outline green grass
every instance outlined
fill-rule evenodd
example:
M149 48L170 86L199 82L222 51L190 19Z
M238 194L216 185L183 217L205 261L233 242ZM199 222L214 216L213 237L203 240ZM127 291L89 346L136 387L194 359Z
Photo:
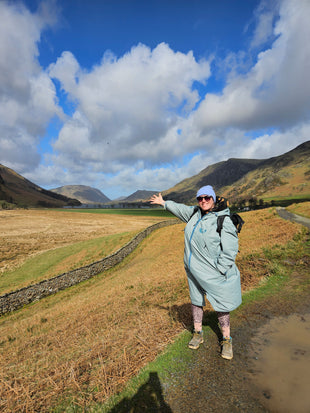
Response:
M306 202L310 201L310 195L304 194L300 195L299 195L284 197L285 196L266 197L262 197L263 201L268 203L272 201L273 201L275 205L285 207L290 205L294 203Z
M294 200L309 201L310 199L310 194L301 194L297 195L298 194L291 196L281 196L265 197L261 197L265 200L271 201L272 200Z
M0 290L2 294L15 290L57 275L83 266L105 257L131 240L135 234L134 232L127 233L115 234L86 241L80 242L41 253L29 259L21 266L14 270L2 273L0 277ZM70 258L69 262L65 261Z
M257 300L264 299L268 294L273 295L279 292L285 282L289 280L290 274L296 265L288 265L289 262L295 263L305 255L310 257L310 242L307 235L307 231L305 228L293 238L295 239L289 242L285 245L279 245L272 248L267 248L263 249L263 253L264 257L267 261L269 277L263 281L259 287L252 290L243 295L243 303L240 308L244 307L247 303Z
M107 209L93 208L95 209L88 208L82 209L76 208L68 209L52 209L55 211L79 212L86 213L104 214L129 215L136 216L159 217L174 217L170 212L164 209L153 208L145 209L141 208L131 209Z

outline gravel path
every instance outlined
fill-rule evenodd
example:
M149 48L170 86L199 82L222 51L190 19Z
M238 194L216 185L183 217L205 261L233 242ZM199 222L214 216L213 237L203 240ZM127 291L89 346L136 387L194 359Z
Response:
M277 207L276 209L279 216L283 218L284 219L295 222L304 226L310 229L310 219L305 217L300 216L292 213L286 210L285 208L281 207Z

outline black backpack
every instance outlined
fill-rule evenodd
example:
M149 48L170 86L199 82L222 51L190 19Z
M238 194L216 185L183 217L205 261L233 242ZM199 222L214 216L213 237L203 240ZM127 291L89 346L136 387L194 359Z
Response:
M231 213L230 215L222 215L218 217L217 222L217 231L221 236L221 231L223 226L223 222L225 218L225 217L229 216L236 228L238 233L240 233L241 230L244 223L244 221L239 214L235 213Z
M239 234L241 230L244 223L244 221L239 214L235 213L231 213L230 215L220 215L217 220L217 231L221 236L221 231L223 226L223 222L225 218L225 217L229 216L236 228ZM229 206L229 201L222 197L216 197L216 201L215 206L213 209L213 211L217 212L221 211L225 209ZM190 220L197 211L198 211L199 207L196 206L190 218Z

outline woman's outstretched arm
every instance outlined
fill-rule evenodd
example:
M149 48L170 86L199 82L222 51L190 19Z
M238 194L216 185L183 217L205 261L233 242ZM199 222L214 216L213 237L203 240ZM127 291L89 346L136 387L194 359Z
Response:
M161 193L160 193L157 195L155 194L151 196L150 201L151 204L156 204L164 206L165 204L165 202L162 197Z

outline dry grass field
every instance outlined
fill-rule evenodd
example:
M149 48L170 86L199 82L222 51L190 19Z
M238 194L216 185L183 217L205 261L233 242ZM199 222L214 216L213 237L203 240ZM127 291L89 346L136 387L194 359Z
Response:
M0 210L1 245L0 254L0 274L5 271L10 270L19 266L26 260L39 253L78 242L114 234L129 232L133 234L163 219L162 218L150 217L140 217L132 216L84 213L64 211L32 210L11 210L13 211Z
M12 314L0 318L0 411L13 412L51 411L62 402L61 412L69 403L87 411L94 402L103 402L118 390L147 363L154 359L177 335L191 324L189 298L183 266L183 223L154 231L121 265L88 281L28 306ZM121 230L136 231L158 220L139 217L101 216L86 214L82 216L41 211L26 211L27 219L16 212L11 215L11 236L7 220L6 238L19 256L13 265L17 265L27 258L27 254L34 254L47 248L63 245L67 242L75 242L83 237L95 237ZM301 230L300 226L280 219L272 209L243 213L245 224L240 235L240 252L238 260L242 275L243 290L253 287L268 275L268 266L259 255L262 248L285 244ZM5 220L1 212L1 222ZM36 237L42 237L39 243Z

